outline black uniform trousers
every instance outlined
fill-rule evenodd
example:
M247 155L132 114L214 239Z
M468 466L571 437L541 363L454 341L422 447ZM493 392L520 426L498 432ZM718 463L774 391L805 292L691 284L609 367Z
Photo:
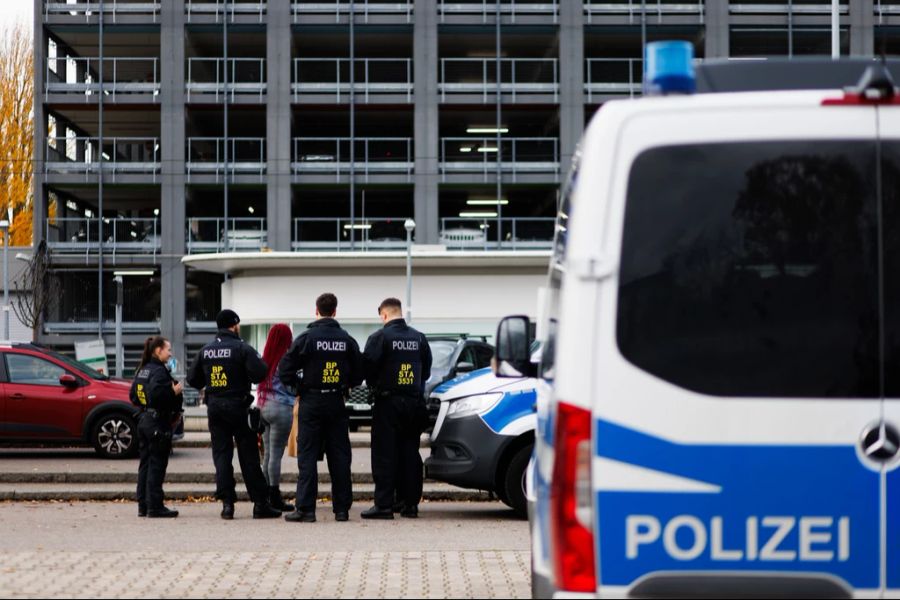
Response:
M164 504L164 496L162 487L166 472L171 451L172 437L171 423L166 419L145 411L139 417L137 429L139 445L139 455L140 459L138 472L137 495L139 507L151 510L157 510L162 508Z
M423 398L418 395L400 395L383 392L376 396L373 412L372 439L372 466L375 485L375 506L385 509L392 507L396 499L409 507L417 506L422 496L423 488L423 466L420 450L420 437L425 427L427 412Z
M236 445L240 467L249 496L254 503L268 502L268 492L267 483L261 468L257 439L257 434L250 429L248 423L247 402L238 399L210 397L207 401L207 410L213 457L216 473L216 497L222 501L234 503L237 499L233 465L234 450Z
M318 492L317 460L323 447L331 480L334 513L348 512L352 504L351 462L352 454L349 436L349 419L343 395L339 392L324 393L305 389L300 396L298 415L298 462L299 474L297 486L297 509L303 512L311 512L315 510Z

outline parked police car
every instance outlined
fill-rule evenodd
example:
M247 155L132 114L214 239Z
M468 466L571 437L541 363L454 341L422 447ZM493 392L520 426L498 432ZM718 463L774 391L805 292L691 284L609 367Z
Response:
M431 375L425 385L426 405L428 409L430 423L435 423L441 403L430 395L432 390L458 376L489 367L494 353L493 348L482 335L473 337L468 335L428 334L427 338L432 353L433 361ZM346 403L350 419L350 429L356 431L360 426L371 424L373 399L371 390L364 384L351 390Z
M561 211L548 291L544 292L538 336L546 342L538 389L538 420L548 431L537 436L533 522L535 595L852 597L900 595L900 225L900 103L885 65L856 63L704 66L707 84L739 91L662 97L606 103L589 125ZM499 375L529 376L527 319L512 317L500 324L497 341ZM648 82L670 89L692 88L690 67L676 55L648 54ZM739 92L768 68L776 88L804 87L802 91Z
M491 491L521 516L526 516L526 476L533 449L535 424L534 409L536 397L535 380L531 378L503 379L497 377L487 367L439 385L430 397L440 405L436 424L431 436L431 454L425 463L426 474L430 478L466 488Z

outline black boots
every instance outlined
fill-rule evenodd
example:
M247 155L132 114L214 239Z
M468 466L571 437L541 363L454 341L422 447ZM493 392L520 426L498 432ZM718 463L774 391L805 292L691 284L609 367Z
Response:
M305 512L298 510L284 516L285 521L289 522L293 522L312 523L316 522L316 516L315 512Z
M179 514L177 510L172 510L164 506L154 509L148 509L147 514L147 518L175 518Z
M380 508L376 505L362 512L361 515L362 519L393 520L394 516L392 508Z
M253 519L267 519L282 517L281 511L276 509L267 502L254 503L253 514Z
M223 501L223 508L221 514L221 518L225 520L232 520L234 517L234 503L229 501Z
M269 486L269 502L272 507L282 512L293 512L295 509L294 505L285 502L281 494L279 486Z

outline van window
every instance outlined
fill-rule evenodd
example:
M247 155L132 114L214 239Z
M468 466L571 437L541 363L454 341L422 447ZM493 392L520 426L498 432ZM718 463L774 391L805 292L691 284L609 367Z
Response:
M882 142L882 173L884 256L885 323L885 396L892 398L900 398L900 141L892 140Z
M618 295L617 342L623 356L639 368L683 388L712 395L770 397L877 397L879 373L876 178L876 146L874 141L797 141L673 146L649 150L636 158L629 176Z

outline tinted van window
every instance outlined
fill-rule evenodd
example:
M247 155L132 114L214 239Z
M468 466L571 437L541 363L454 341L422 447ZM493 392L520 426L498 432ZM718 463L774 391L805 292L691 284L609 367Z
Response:
M712 395L778 397L878 397L878 307L875 142L813 142L741 143L664 147L647 151L636 159L629 177L618 299L617 341L624 358L645 371L681 387Z

